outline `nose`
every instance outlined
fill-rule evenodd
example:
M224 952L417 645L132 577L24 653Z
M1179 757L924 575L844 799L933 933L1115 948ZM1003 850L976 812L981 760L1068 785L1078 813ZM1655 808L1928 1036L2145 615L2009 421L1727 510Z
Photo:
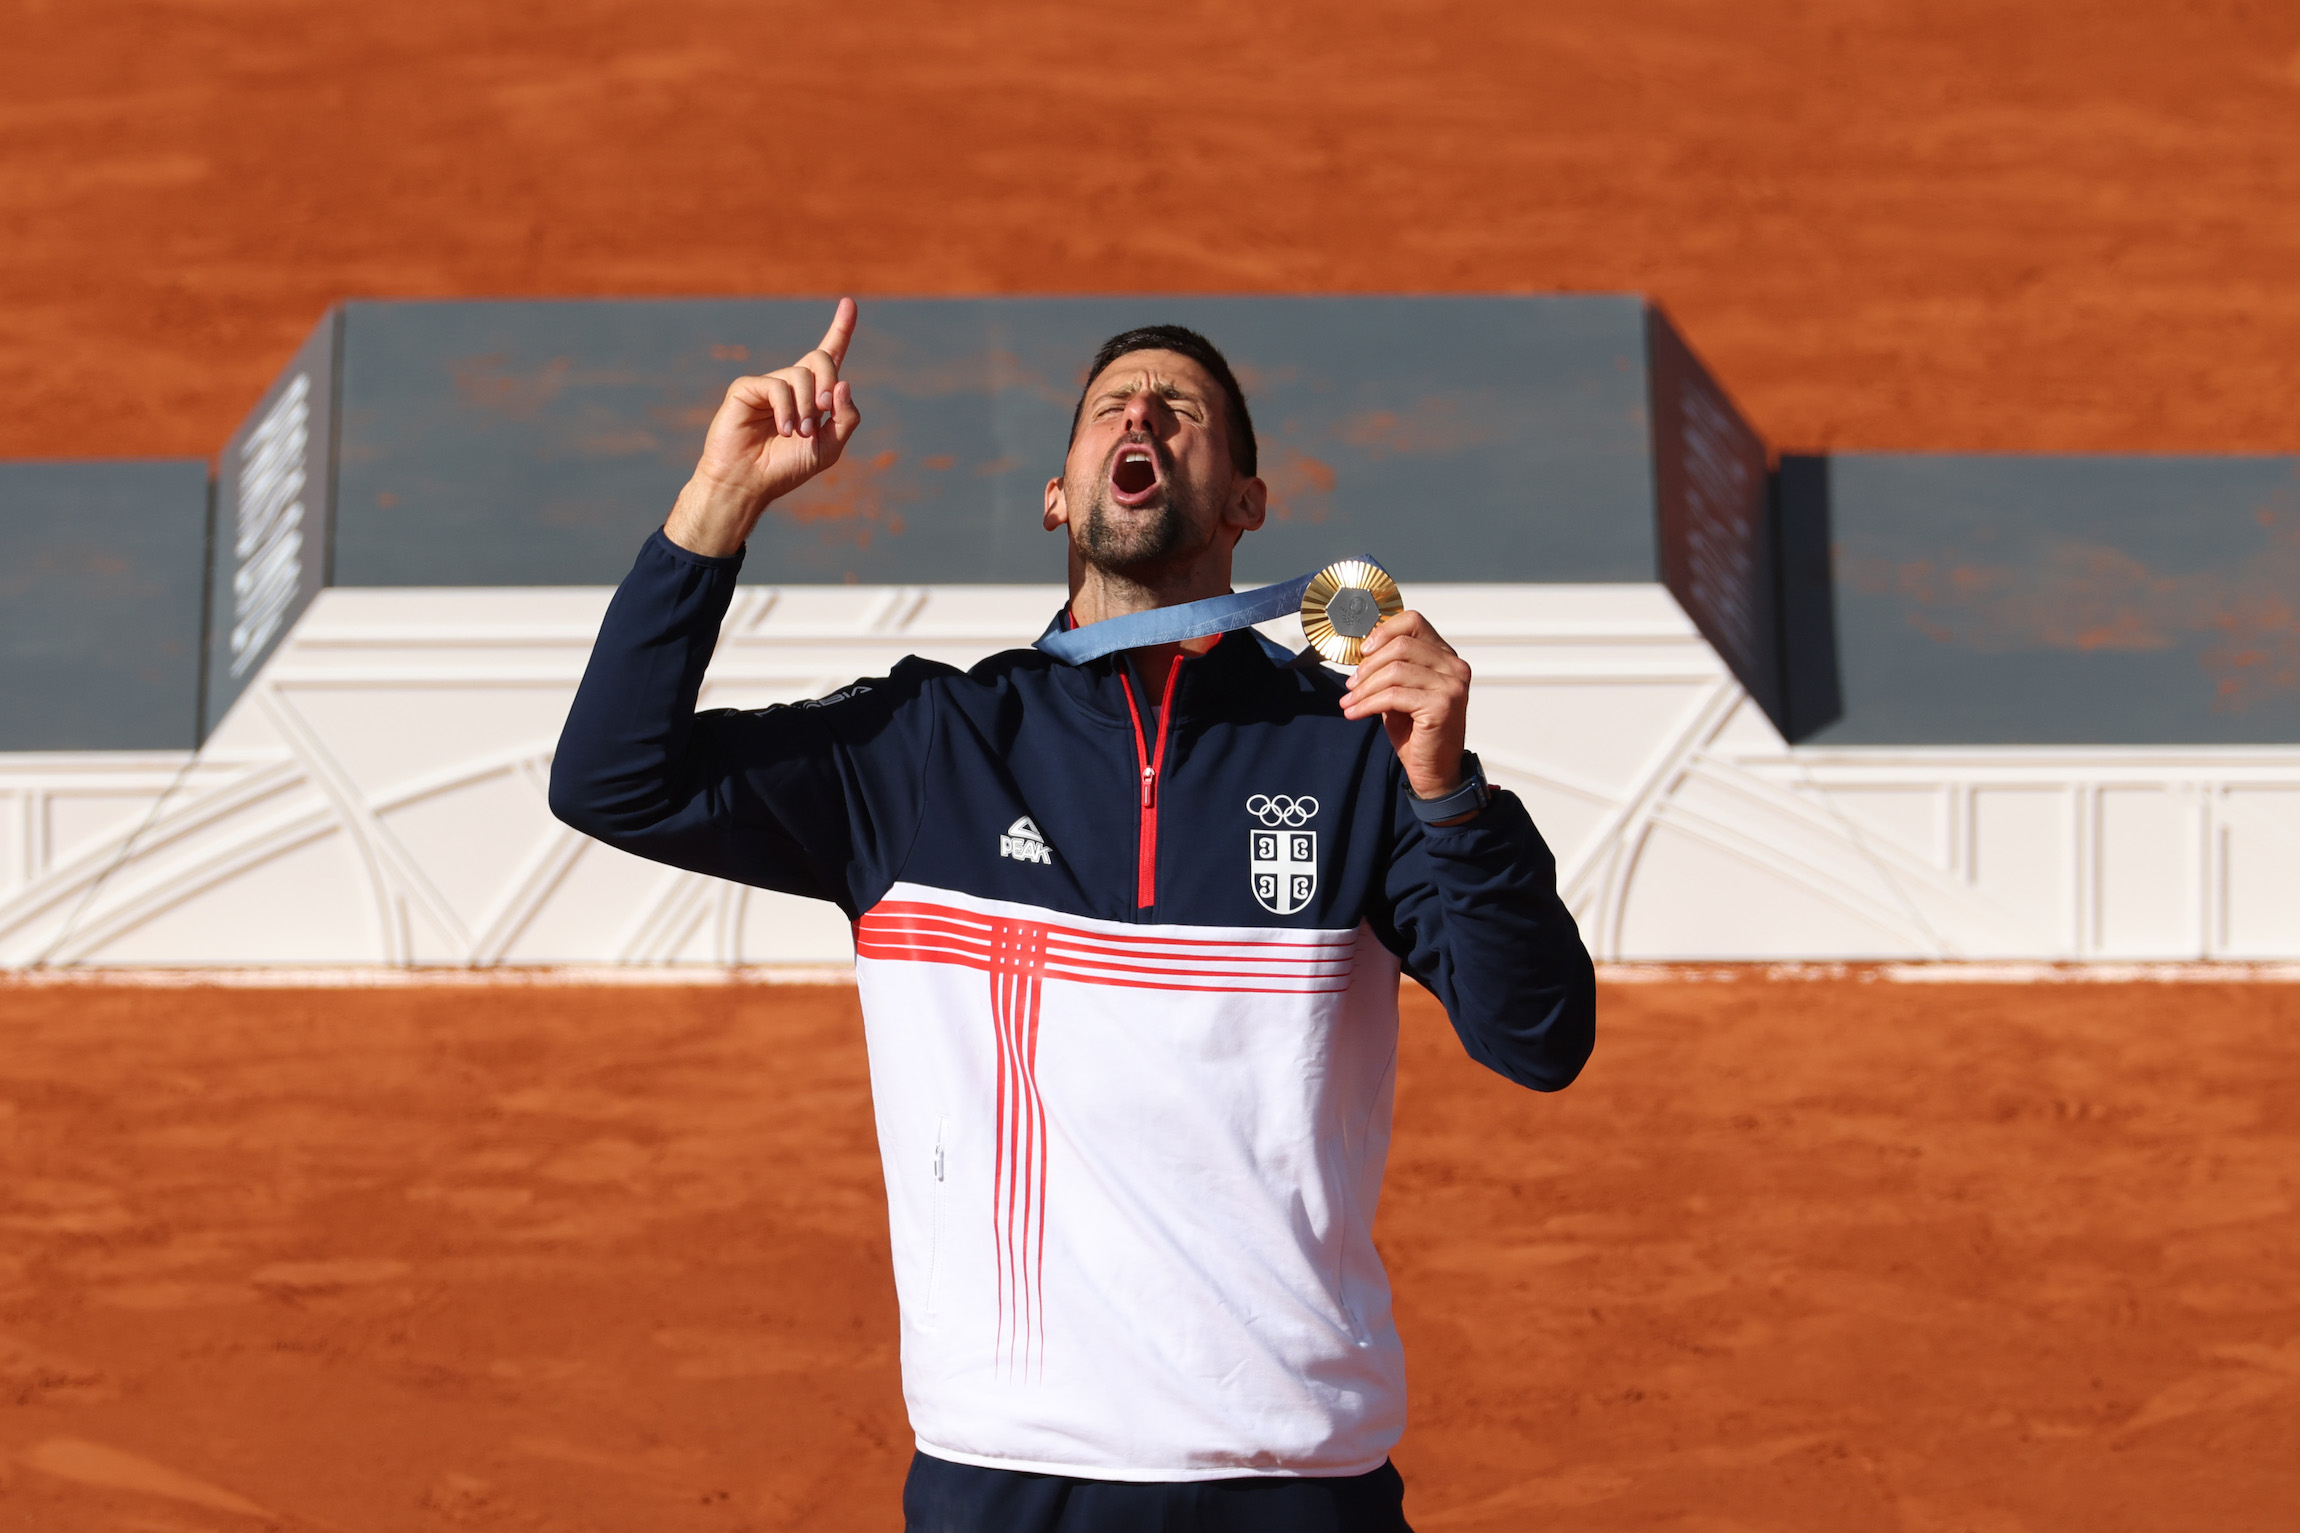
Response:
M1149 388L1136 391L1128 402L1124 419L1127 432L1158 436L1164 435L1166 426L1173 416L1164 398Z

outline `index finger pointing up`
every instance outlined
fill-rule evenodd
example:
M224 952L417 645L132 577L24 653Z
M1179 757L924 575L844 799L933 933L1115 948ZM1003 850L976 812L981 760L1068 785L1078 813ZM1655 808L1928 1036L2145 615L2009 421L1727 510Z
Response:
M834 364L842 365L855 327L858 313L857 306L852 298L842 297L838 304L832 321L818 349L825 353Z

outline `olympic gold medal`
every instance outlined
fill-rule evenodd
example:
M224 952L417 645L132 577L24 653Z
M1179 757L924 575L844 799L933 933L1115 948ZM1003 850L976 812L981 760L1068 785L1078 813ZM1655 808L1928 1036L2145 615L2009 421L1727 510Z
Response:
M1313 577L1304 594L1300 614L1307 641L1328 663L1354 667L1359 663L1365 641L1379 622L1403 611L1402 597L1392 578L1376 564L1359 558L1335 562Z

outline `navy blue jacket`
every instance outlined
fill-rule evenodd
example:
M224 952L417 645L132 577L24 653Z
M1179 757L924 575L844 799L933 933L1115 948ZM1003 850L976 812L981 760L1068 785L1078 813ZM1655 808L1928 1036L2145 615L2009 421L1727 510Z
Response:
M1402 768L1378 720L1345 720L1334 673L1293 660L1249 630L1229 633L1205 655L1177 662L1160 699L1138 698L1118 655L1075 666L1030 649L1001 652L966 670L914 658L820 700L753 710L694 710L742 559L692 555L656 532L645 544L607 613L552 765L550 805L564 822L630 853L713 876L835 903L857 920L899 880L1101 920L1232 927L1369 928L1441 1001L1471 1056L1518 1083L1551 1091L1573 1080L1593 1046L1594 982L1591 962L1555 887L1555 861L1517 797L1503 790L1469 823L1428 827L1413 813ZM1265 833L1314 834L1306 864ZM1044 850L1021 855L1011 830L1026 819Z

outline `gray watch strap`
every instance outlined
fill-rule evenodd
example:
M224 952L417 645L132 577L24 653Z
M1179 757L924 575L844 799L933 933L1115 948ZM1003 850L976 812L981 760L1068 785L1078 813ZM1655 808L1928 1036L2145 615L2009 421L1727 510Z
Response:
M1437 823L1472 813L1485 807L1491 791L1483 775L1481 765L1473 752L1465 751L1462 757L1464 780L1462 787L1438 799L1423 799L1408 787L1408 795L1417 817L1426 823Z

